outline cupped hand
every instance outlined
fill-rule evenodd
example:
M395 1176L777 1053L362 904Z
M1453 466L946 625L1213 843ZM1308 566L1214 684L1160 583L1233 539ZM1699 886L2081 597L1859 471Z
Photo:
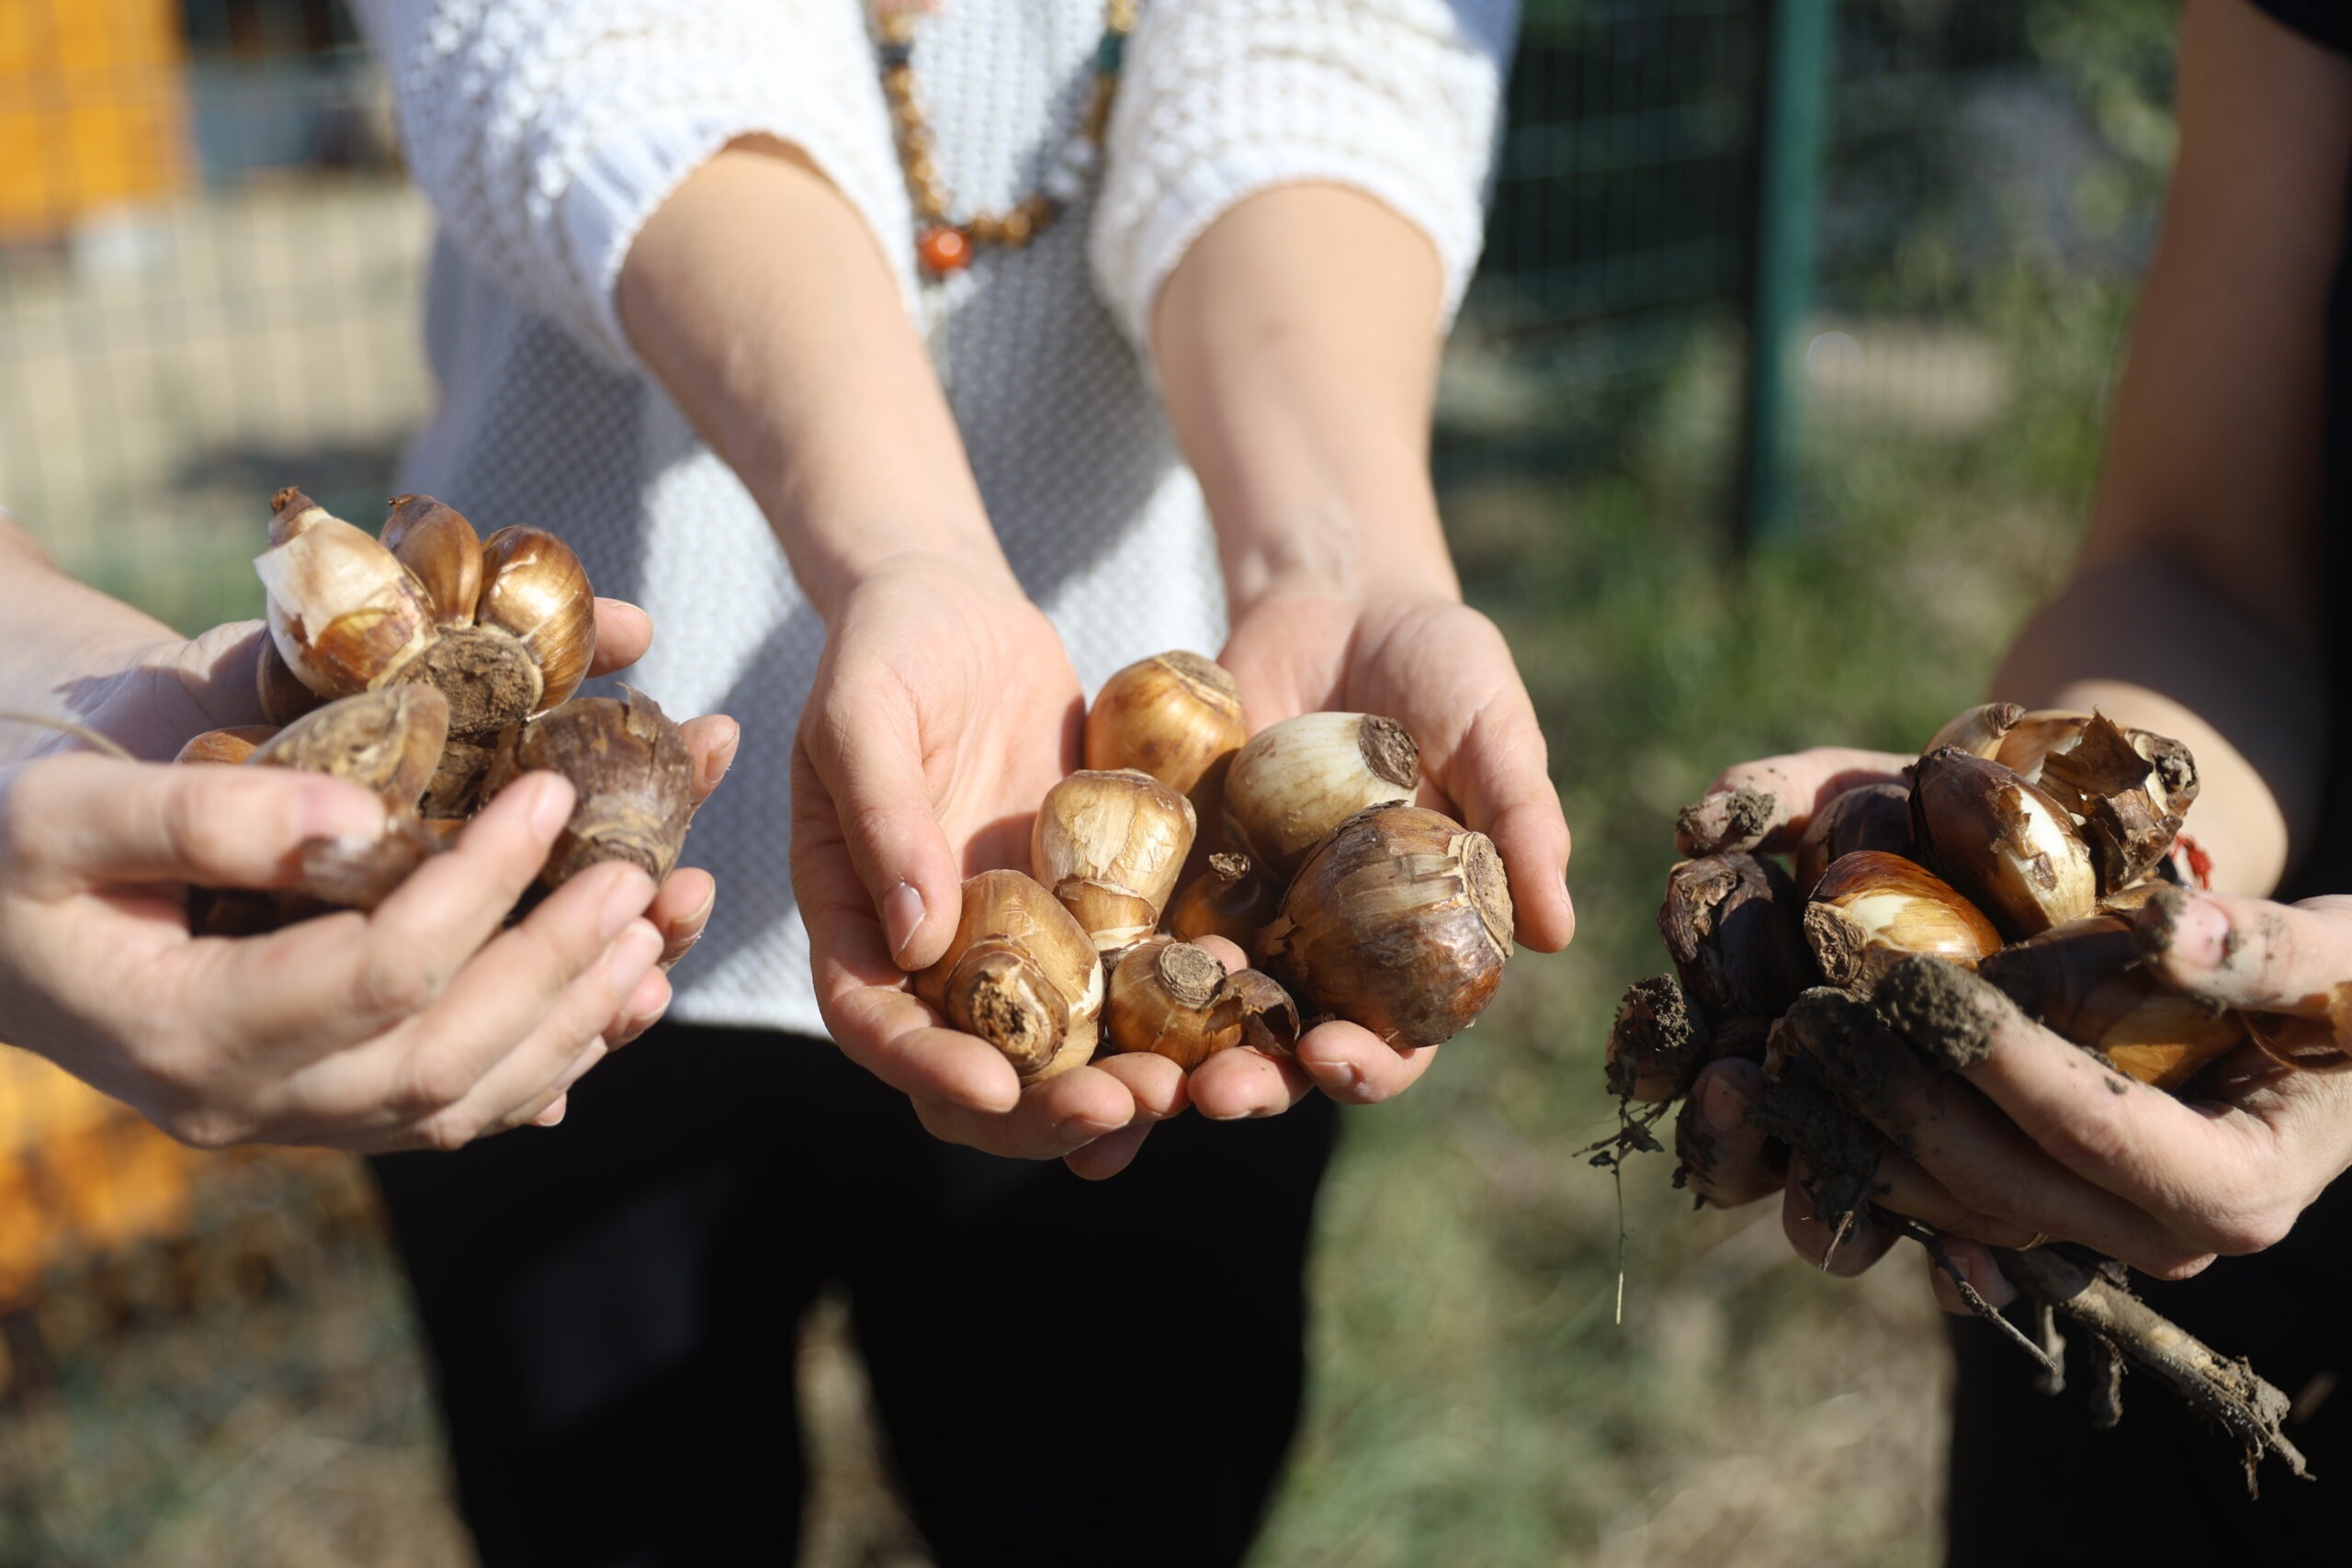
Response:
M189 737L205 729L261 721L253 665L265 630L257 621L225 625L185 641L160 644L94 694L85 710L92 727L140 756L168 759ZM287 1107L266 1114L218 1092L209 1077L170 1093L142 1091L135 1052L111 1069L108 1086L168 1128L202 1141L334 1141L372 1147L451 1140L456 1130L493 1130L513 1119L451 1111L440 1126L398 1132L307 1122L300 1089L289 1086ZM716 886L707 872L684 867L667 877L640 912L658 938L657 962L622 992L601 1029L574 1056L552 1093L539 1093L521 1119L551 1125L564 1114L563 1086L658 1020L671 1000L666 971L698 940L715 902ZM276 886L284 871L268 820L255 820L259 837L211 843L201 858L187 852L147 878L157 899L172 878L219 886ZM590 675L608 674L638 660L650 645L653 627L642 611L619 600L597 600L598 645ZM724 716L702 716L681 725L695 767L693 799L697 806L716 786L735 755L739 728ZM192 804L211 790L280 789L186 776L217 770L180 770L130 794L216 828L214 807ZM514 902L495 875L478 865L471 879L437 872L443 905L474 896L493 900L478 911L495 922ZM103 900L119 890L120 856L96 838L77 864L87 894ZM68 1034L52 1053L72 1070L117 1050L98 1022L96 1033ZM514 822L487 830L493 856L525 853ZM45 831L38 787L33 815L15 821L33 840ZM233 1022L203 1018L193 1021L224 1038L235 1032ZM90 1012L74 996L51 991L57 1005L68 1013ZM576 914L551 936L582 942ZM450 981L447 953L436 959L435 987ZM100 813L89 833L110 831L120 820ZM73 743L62 740L43 750L53 753ZM160 927L146 937L168 942ZM324 992L303 993L325 1005Z
M1511 887L1517 942L1538 951L1557 951L1570 941L1576 921L1565 880L1570 838L1547 767L1545 741L1502 636L1486 616L1440 594L1380 597L1286 592L1262 597L1240 615L1219 659L1235 676L1253 730L1310 710L1378 713L1401 722L1420 746L1424 801L1492 838L1502 857ZM1356 1025L1333 1021L1306 1032L1290 1060L1245 1049L1219 1053L1193 1073L1189 1095L1204 1113L1221 1119L1277 1113L1315 1086L1343 1103L1383 1101L1410 1087L1427 1070L1436 1047L1397 1048Z
M793 884L808 935L820 1008L831 1036L849 1056L908 1096L933 1135L997 1154L1025 1158L1058 1158L1132 1124L1172 1115L1186 1103L1182 1070L1159 1056L1112 1055L1025 1088L994 1046L950 1028L904 987L905 976L944 955L958 923L962 879L987 868L1028 868L1031 819L1047 791L1077 764L1082 692L1052 626L1012 582L925 558L898 558L866 577L841 601L799 727L792 761ZM1086 1173L1105 1176L1125 1162L1097 1157Z

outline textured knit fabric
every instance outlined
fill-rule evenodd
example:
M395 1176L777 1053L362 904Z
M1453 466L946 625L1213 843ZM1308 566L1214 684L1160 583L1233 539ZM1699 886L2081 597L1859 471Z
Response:
M618 329L611 291L633 234L670 191L730 137L762 131L801 145L874 228L928 337L993 525L1020 581L1057 626L1089 691L1125 661L1172 647L1212 651L1223 639L1223 593L1201 497L1174 448L1138 349L1153 296L1192 240L1232 203L1277 183L1326 180L1363 188L1424 230L1445 264L1449 311L1473 264L1514 7L1504 0L1153 0L1129 46L1101 185L1023 252L989 252L942 287L915 282L910 213L863 9L854 0L360 0L361 14L385 58L412 169L441 220L428 294L425 339L442 404L408 458L403 486L444 498L487 528L525 522L553 529L578 547L599 591L638 602L654 617L657 644L628 677L677 715L726 711L744 726L740 759L690 835L685 860L713 870L721 890L707 935L681 972L673 1017L820 1031L787 865L789 745L825 635L750 495L641 369ZM922 26L913 58L957 213L1005 209L1038 186L1080 117L1103 17L1096 0L954 0Z

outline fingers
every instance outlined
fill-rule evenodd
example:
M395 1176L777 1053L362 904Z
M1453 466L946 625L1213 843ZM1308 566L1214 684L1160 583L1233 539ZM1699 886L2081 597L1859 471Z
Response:
M1677 1148L1690 1189L1714 1207L1739 1207L1781 1190L1785 1178L1785 1162L1772 1157L1766 1134L1747 1122L1747 1110L1764 1092L1768 1083L1761 1064L1730 1057L1709 1065L1698 1076L1678 1127Z
M340 917L304 921L267 937L241 942L194 944L213 956L206 993L241 1038L295 1043L312 1049L369 1039L433 1005L462 964L476 955L536 878L571 810L573 788L560 776L529 774L501 793L469 824L451 851L431 857L364 921ZM566 885L567 905L602 888L614 897L605 941L642 911L651 893L650 880L633 868L599 867ZM615 877L624 869L635 881L625 888Z
M1065 1166L1084 1180L1104 1180L1121 1172L1130 1165L1156 1123L1139 1121L1063 1156Z
M1356 1024L1333 1020L1305 1032L1295 1052L1298 1067L1332 1100L1348 1104L1380 1103L1409 1089L1430 1066L1439 1047L1395 1047Z
M714 792L737 756L741 732L735 721L724 715L708 715L688 719L680 726L681 736L695 764L690 794L691 805L697 807Z
M383 829L385 810L374 795L349 783L288 770L161 766L73 753L25 766L13 778L0 805L0 852L17 885L34 897L61 897L95 883L187 883L220 886L270 887L288 884L296 851L307 839L378 837Z
M1191 1100L1204 1117L1216 1121L1260 1118L1279 1114L1298 1102L1314 1086L1314 1080L1298 1062L1244 1046L1217 1053L1193 1070L1189 1086Z
M959 919L962 875L935 811L924 769L925 751L914 711L904 692L887 681L837 682L805 712L797 746L808 767L794 770L795 821L800 818L802 780L812 776L821 792L817 802L834 817L842 848L878 917L888 954L901 969L921 969L944 953Z
M341 1057L349 1115L378 1100L418 1122L446 1116L453 1146L544 1090L621 1008L659 959L660 935L640 915L651 895L650 880L633 865L607 862L571 878L522 921L487 944L452 978L435 1006Z
M1981 1244L1960 1237L1947 1235L1942 1242L1947 1257L1985 1303L1999 1311L2013 1303L2018 1293L1999 1269L1990 1249ZM1974 1315L1948 1272L1931 1257L1927 1261L1931 1288L1939 1307L1951 1315L1966 1316Z
M916 1100L916 1109L922 1124L938 1138L1009 1157L1030 1159L1060 1159L1084 1145L1129 1125L1136 1116L1136 1105L1125 1083L1103 1069L1088 1065L1026 1088L1013 1110L994 1116L956 1105Z
M590 677L603 676L635 663L649 649L654 633L650 618L639 606L617 599L599 597L595 601L595 644L588 673Z
M2159 893L2143 908L2136 921L2140 942L2169 984L2224 1006L2330 1019L2352 1010L2352 897L2332 896L2292 906L2242 897L2175 888Z
M1913 756L1846 748L1822 748L1738 764L1725 770L1702 799L1684 808L1677 820L1677 851L1687 856L1759 849L1777 852L1793 844L1823 805L1843 792L1871 783L1899 782L1902 769L1917 760Z
M1812 1265L1838 1277L1856 1277L1876 1264L1901 1236L1897 1230L1874 1219L1866 1206L1853 1214L1841 1230L1819 1214L1810 1190L1811 1174L1801 1159L1792 1159L1783 1188L1781 1217L1784 1234L1795 1252Z
M1521 945L1544 952L1558 952L1573 938L1576 918L1565 878L1572 844L1555 786L1549 776L1545 743L1532 707L1514 681L1508 694L1481 710L1445 761L1441 785L1464 812L1466 824L1489 836L1503 859L1511 888L1516 940Z
M2002 994L1955 965L1925 959L1899 966L1876 993L1880 1012L1917 1051L1939 1059L1978 1058L1957 1074L1935 1071L1914 1052L1876 1052L1864 1071L1851 1062L1816 1057L1842 1093L1966 1212L2024 1232L2086 1243L2161 1278L2193 1270L2213 1248L2196 1235L2189 1193L2222 1178L2213 1158L2216 1122L2172 1098L2132 1082L2024 1018ZM1932 986L1943 1003L1924 1003L1907 987ZM1917 1197L1892 1192L1880 1201L1899 1211ZM1951 1036L1973 1031L1975 1043L1962 1048Z
M676 964L700 939L716 905L717 884L708 873L695 868L676 870L664 880L647 915L662 935L663 942L661 963L665 969Z

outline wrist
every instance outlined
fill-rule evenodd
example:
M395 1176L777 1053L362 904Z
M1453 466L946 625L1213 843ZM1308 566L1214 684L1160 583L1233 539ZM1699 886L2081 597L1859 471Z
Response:
M1235 621L1277 600L1461 599L1461 592L1432 502L1364 505L1335 495L1277 508L1254 505L1237 517L1232 507L1217 516L1221 559L1227 584L1229 617Z

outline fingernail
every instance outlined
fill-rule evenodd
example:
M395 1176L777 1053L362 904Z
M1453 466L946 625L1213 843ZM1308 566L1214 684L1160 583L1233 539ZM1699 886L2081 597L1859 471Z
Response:
M2182 897L2171 910L2169 950L2175 960L2188 966L2219 970L2231 961L2233 929L2225 910L2215 902L2191 895Z
M634 866L626 866L616 877L600 910L599 935L609 943L643 912L653 895L653 886L650 877Z
M383 834L387 814L380 798L356 785L339 783L325 783L304 792L298 807L298 829L301 839L353 839L371 840Z
M921 892L910 883L901 880L885 895L882 909L887 937L894 959L900 959L912 941L925 915L925 905Z
M1332 1065L1339 1068L1340 1081L1339 1089L1350 1094L1359 1093L1364 1089L1365 1077L1361 1066L1351 1061L1342 1060Z
M1716 1137L1726 1137L1737 1133L1744 1127L1750 1100L1720 1072L1702 1077L1698 1093L1700 1117L1706 1129Z
M661 934L648 922L641 921L628 928L614 941L605 961L605 977L615 989L626 995L652 966L658 958L662 948Z
M534 829L540 837L550 839L562 830L570 820L575 794L567 782L555 775L549 775L537 784L537 793L530 802L529 820Z
M531 1124L545 1128L554 1127L562 1122L568 1109L568 1096L560 1095L552 1103L532 1119Z

